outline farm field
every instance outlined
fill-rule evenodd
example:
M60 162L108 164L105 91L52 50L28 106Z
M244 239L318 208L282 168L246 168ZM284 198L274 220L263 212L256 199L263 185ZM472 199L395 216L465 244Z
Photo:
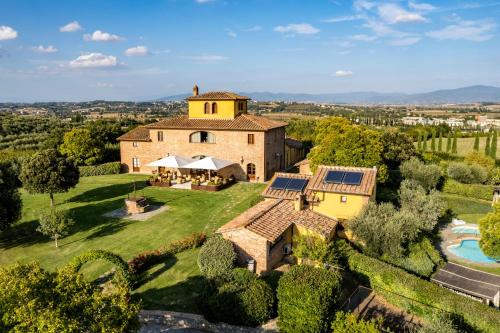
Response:
M128 260L141 251L155 249L174 240L180 239L194 232L211 232L249 207L262 190L264 185L260 184L238 183L225 190L213 193L152 187L145 187L146 175L111 175L110 176L88 177L81 178L78 185L67 193L55 195L58 210L68 210L75 222L72 232L69 236L60 240L59 248L55 248L53 240L36 232L38 216L49 209L49 195L32 195L22 192L23 208L22 220L0 236L0 265L8 265L17 261L24 262L38 261L44 268L53 271L65 265L71 258L90 249L102 249L111 251ZM145 307L184 311L194 311L192 280L200 274L196 262L197 250L191 250L180 254L174 258L154 267L148 272L143 284L134 292L143 296ZM145 221L133 221L102 217L103 214L122 207L124 198L133 190L134 181L139 193L145 196L151 204L168 206L167 210ZM110 269L110 265L100 262L94 262L84 266L83 273L90 278L94 278Z
M474 142L475 138L471 137L472 138L457 138L457 156L465 156L469 153L473 151ZM480 137L479 152L484 152L486 144L486 137ZM443 151L446 151L446 139L447 138L443 137ZM427 143L427 150L430 151L431 143L430 138ZM500 137L497 141L497 146L500 147L499 143L500 141ZM438 138L436 138L436 151L438 144Z

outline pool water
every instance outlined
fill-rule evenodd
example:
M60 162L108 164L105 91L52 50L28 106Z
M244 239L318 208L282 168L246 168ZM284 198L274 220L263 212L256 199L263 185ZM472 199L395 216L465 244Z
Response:
M458 234L468 234L479 235L480 233L479 228L476 226L457 226L459 227L454 227L452 228L452 232Z
M467 240L462 240L460 244L452 245L448 247L448 250L455 255L462 258L472 261L480 263L496 263L496 260L488 257L483 253L479 246L478 240L469 239Z

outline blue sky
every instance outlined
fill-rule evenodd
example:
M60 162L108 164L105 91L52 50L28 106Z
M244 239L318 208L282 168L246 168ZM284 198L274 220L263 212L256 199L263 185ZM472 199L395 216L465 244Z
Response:
M76 101L96 99L121 100L140 100L188 92L196 81L202 91L211 90L294 92L320 93L362 91L399 92L419 92L478 84L500 85L500 1L378 1L288 0L118 0L82 1L0 0L0 101Z

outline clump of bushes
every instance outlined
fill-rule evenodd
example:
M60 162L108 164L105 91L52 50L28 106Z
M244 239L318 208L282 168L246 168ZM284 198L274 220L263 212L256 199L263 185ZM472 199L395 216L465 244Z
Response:
M234 266L237 257L231 241L224 239L219 233L209 238L200 250L198 258L198 265L203 275L209 279L223 279L229 277Z
M463 319L466 324L475 331L496 333L500 324L500 317L496 310L471 299L466 298L453 292L441 287L436 284L422 279L408 273L403 270L356 252L352 251L348 261L350 270L369 282L371 288L378 292L388 301L394 305L409 311L428 320L432 319L437 311L448 312L459 318Z
M416 158L411 158L410 160L406 161L401 164L400 169L402 175L405 179L412 180L416 182L420 185L426 190L429 191L437 186L441 176L440 168L436 165L432 164L427 165Z
M118 174L121 172L121 163L119 162L108 162L110 163L98 164L100 165L85 166L81 166L79 167L80 175L81 177L105 175Z
M132 274L139 274L145 271L154 265L162 261L167 257L184 251L193 248L201 246L206 241L206 235L203 233L192 233L192 234L180 240L174 241L166 245L154 250L143 251L128 261L128 265Z
M442 190L445 193L453 194L467 197L485 200L491 201L493 193L493 186L489 185L475 184L464 184L451 179L448 179L445 183Z
M488 172L486 168L481 166L477 164L469 165L465 163L459 162L450 162L448 166L447 173L450 178L461 183L471 184L474 183L485 183L488 177Z
M353 313L348 313L341 311L336 313L335 319L331 325L332 333L377 333L381 332L382 328L382 324L383 320L380 316L376 319L365 320L359 317Z
M335 304L340 293L341 278L339 274L324 269L306 265L294 266L289 272L285 273L279 281L277 293L278 301L278 325L281 332L310 332L312 333L328 331L331 322L333 318Z
M206 280L206 285L200 299L200 306L206 318L211 321L220 322L224 322L237 325L256 326L265 322L271 318L273 310L274 299L274 295L273 291L269 285L247 269L235 268L225 281Z

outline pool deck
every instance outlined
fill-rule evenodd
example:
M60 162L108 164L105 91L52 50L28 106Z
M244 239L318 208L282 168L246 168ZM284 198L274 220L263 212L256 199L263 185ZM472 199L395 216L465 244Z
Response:
M441 231L441 238L442 240L440 246L442 251L446 256L447 258L460 263L469 264L481 267L500 268L500 263L485 263L477 262L460 257L455 255L448 250L449 245L459 244L463 240L480 240L480 236L473 234L467 234L453 233L452 228L457 227L465 227L478 226L475 224L469 224L461 225L457 226L450 223L446 228Z

